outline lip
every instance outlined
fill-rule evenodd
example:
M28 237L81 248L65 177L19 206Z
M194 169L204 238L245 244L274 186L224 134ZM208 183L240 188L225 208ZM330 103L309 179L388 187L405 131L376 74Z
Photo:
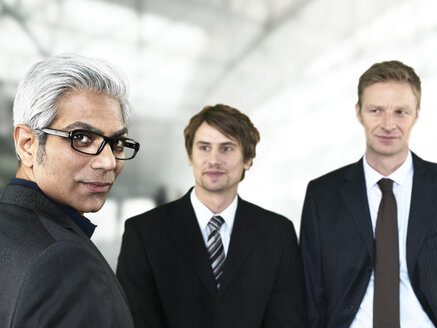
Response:
M109 192L110 188L111 190L112 183L93 182L82 182L85 187L90 191L94 193L104 193Z
M399 137L397 136L376 136L378 139L384 142L389 142L399 139Z
M215 171L205 171L204 174L212 178L217 178L222 176L226 173L223 171L219 171L213 170Z

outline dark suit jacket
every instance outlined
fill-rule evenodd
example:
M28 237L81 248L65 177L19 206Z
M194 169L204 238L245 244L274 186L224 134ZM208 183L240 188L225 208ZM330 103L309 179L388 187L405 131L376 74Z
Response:
M302 215L300 240L306 283L306 291L311 327L349 327L358 310L367 288L374 266L374 239L368 203L362 160L356 163L337 170L310 182L307 191ZM415 293L424 310L436 326L437 314L437 165L422 160L413 154L414 175L407 236L407 264L409 277Z
M305 327L306 315L303 294L303 277L295 232L292 223L285 218L239 199L229 248L224 267L223 279L219 291L217 291L206 248L190 199L189 192L184 197L126 221L125 231L117 270L117 274L127 294L131 307L136 327L173 328L263 328Z
M112 327L134 327L125 297L113 272L101 254L80 228L51 201L39 191L19 185L7 185L0 202L0 327L30 328L75 327L81 328Z

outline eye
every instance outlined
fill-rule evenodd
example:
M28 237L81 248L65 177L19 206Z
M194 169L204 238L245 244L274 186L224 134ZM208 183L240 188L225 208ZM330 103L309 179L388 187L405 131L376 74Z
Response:
M205 145L201 145L199 148L200 150L205 151L209 150L209 146Z
M125 144L125 140L123 139L112 139L111 142L111 147L114 152L123 152Z
M378 113L381 111L377 108L372 108L368 111L371 113Z
M94 138L93 138L92 134L88 134L84 132L77 132L79 133L75 133L72 137L73 142L76 147L86 147L92 144Z
M223 151L228 152L233 150L234 149L230 146L224 146L223 149Z

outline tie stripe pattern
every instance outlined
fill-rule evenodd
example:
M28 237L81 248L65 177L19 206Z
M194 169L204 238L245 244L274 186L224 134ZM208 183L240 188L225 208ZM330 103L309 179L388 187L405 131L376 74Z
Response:
M225 255L223 245L219 231L224 222L223 218L220 216L213 216L208 224L210 231L207 242L206 246L208 251L210 261L213 273L217 283L217 289L220 288L220 279L223 272L223 266L225 259Z

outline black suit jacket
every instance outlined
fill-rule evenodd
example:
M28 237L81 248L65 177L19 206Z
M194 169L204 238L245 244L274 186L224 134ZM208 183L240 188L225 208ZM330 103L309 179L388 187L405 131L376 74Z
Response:
M75 327L79 328L114 327L125 328L134 327L126 299L116 278L109 265L91 241L75 223L49 199L40 192L32 188L13 184L7 186L3 193L0 203L0 327L32 328Z
M306 291L311 327L349 327L355 317L365 293L374 267L374 240L366 190L363 164L361 160L356 163L337 170L310 182L308 186L302 215L300 240L306 283ZM414 175L407 236L407 264L409 277L415 293L424 310L436 326L437 314L437 164L426 162L413 154Z
M288 219L246 202L239 198L236 215L220 289L217 291L206 248L190 199L189 192L184 197L126 221L117 273L129 299L136 327L173 328L263 328L305 327L306 315L303 294L303 277L295 232L292 224Z

